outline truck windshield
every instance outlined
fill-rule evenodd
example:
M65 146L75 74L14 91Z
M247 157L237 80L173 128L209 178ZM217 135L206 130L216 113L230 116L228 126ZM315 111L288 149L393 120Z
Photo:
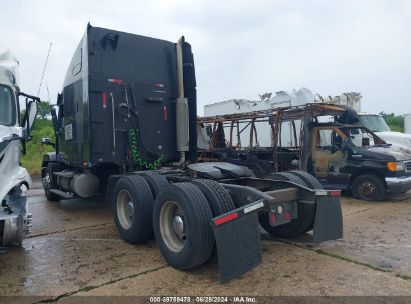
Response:
M9 125L13 124L14 120L14 105L12 91L9 87L2 85L0 85L0 125Z
M359 127L353 127L349 128L344 128L343 130L344 132L349 138L354 145L358 147L370 147L370 146L386 144L383 140L371 133L367 129Z
M374 132L382 132L391 131L389 127L385 121L382 116L376 115L359 115L360 120L365 127Z

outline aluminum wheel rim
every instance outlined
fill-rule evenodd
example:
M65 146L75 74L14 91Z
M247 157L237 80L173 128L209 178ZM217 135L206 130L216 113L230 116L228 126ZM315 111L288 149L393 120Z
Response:
M166 201L163 205L160 211L159 225L162 238L165 244L170 250L174 252L178 252L182 250L186 242L187 231L185 217L183 212L176 202L172 201Z
M128 229L133 225L134 221L134 204L131 197L130 193L126 190L121 190L118 195L117 198L117 213L120 225L125 229L127 230Z
M44 176L44 181L43 186L47 192L48 191L49 191L51 183L51 181L49 173L46 173L45 178Z

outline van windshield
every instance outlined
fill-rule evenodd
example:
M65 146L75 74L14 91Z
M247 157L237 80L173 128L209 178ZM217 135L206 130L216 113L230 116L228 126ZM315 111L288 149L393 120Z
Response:
M374 134L365 128L357 127L351 127L349 128L343 128L344 132L353 144L358 147L368 147L378 145L382 145L386 144L384 141Z
M387 132L391 131L389 127L382 116L376 115L359 115L360 120L363 125L370 130L374 132Z
M2 85L0 85L0 125L9 125L13 124L14 120L14 105L12 91L9 87Z

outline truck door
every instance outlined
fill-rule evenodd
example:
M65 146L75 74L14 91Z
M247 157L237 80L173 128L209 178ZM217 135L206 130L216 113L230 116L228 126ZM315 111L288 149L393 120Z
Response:
M332 129L314 129L312 133L312 139L311 148L312 146L311 152L313 164L313 171L314 175L318 178L324 178L328 175L329 169L329 163L332 155L331 148L331 135Z
M348 180L348 174L345 174L341 169L347 166L348 153L342 148L342 141L347 136L337 128L331 127L322 127L320 128L314 128L312 132L311 152L311 156L313 164L313 174L324 183L344 188Z

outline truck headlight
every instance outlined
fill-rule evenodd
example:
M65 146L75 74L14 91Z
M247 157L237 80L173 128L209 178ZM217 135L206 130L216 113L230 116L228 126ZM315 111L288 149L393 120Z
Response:
M401 171L405 170L405 163L403 162L387 162L387 167L389 171Z

